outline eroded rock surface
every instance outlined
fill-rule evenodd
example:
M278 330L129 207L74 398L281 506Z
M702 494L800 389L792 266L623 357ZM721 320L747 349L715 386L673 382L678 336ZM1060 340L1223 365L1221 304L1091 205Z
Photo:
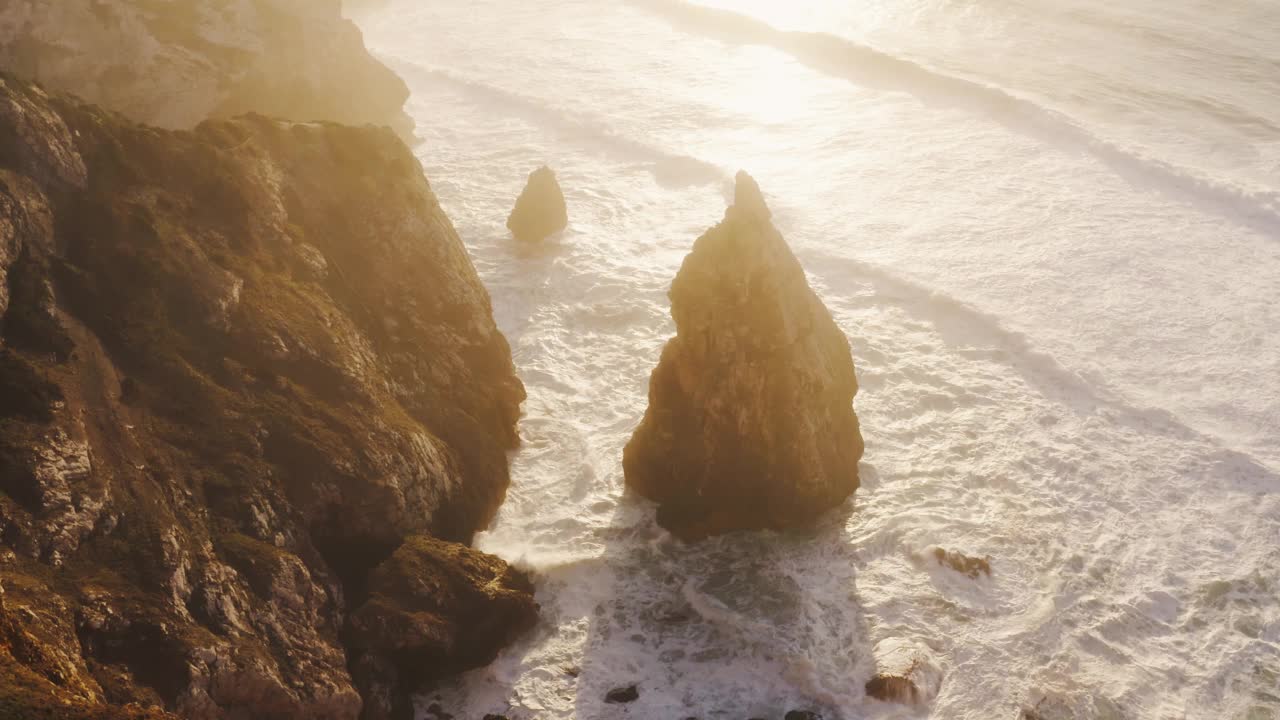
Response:
M507 226L517 240L534 242L543 240L549 236L566 229L568 221L566 203L555 174L550 168L544 166L531 173L525 186L507 220Z
M370 574L415 535L465 543L493 517L508 484L506 451L517 444L516 423L524 392L473 265L412 155L390 130L281 122L257 116L206 122L191 132L156 130L0 76L0 385L0 717L42 717L356 718L364 703L347 664L358 652L345 640L353 608L369 605ZM460 594L434 612L455 622L456 656L475 638L501 636L490 625L468 629L475 597ZM443 543L463 574L476 563L497 574L501 561ZM413 595L394 595L385 613L419 613ZM531 604L527 585L511 584L510 593Z
M364 718L412 717L411 708L404 703L411 691L434 679L491 663L500 650L536 623L538 609L532 598L533 588L528 578L498 559L454 543L442 542L428 537L412 536L369 576L366 601L352 613L348 632L363 696L390 699L386 706L367 706Z
M852 404L858 386L848 340L808 284L803 270L776 228L755 180L739 172L734 202L722 222L698 239L671 286L670 294L677 335L667 343L650 381L649 407L623 453L627 486L659 503L658 523L686 540L739 529L783 529L810 524L824 511L842 503L859 486L858 465L864 446Z
M138 121L167 128L190 128L209 117L228 117L251 111L300 121L325 120L357 125L369 124L390 126L407 139L414 126L402 108L409 94L404 82L367 52L359 29L342 15L341 0L194 0L179 2L144 0L8 0L0 6L0 68L122 113Z

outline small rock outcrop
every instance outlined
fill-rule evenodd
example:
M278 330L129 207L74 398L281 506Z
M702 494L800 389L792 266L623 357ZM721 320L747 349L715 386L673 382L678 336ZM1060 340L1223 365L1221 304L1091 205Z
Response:
M929 649L923 645L898 638L890 638L877 643L873 651L877 665L877 673L865 686L866 694L881 701L912 705L926 703L935 697L941 685L942 671L933 661Z
M421 597L386 580L429 544L435 574L459 585L491 581L518 613L461 591L441 596L431 613L488 654L511 616L527 617L530 590L495 559L462 547L494 516L508 485L507 451L518 444L516 425L524 392L476 271L411 152L387 129L292 123L255 116L205 122L191 132L148 128L0 73L0 352L0 718L119 718L176 716L192 720L257 717L354 720L374 699L361 697L349 663L370 654L394 664L372 625L356 626L354 613L371 623L427 618ZM476 658L459 643L437 667L442 673ZM36 7L68 12L79 3L54 2Z
M934 558L939 565L949 568L972 579L977 579L982 576L991 577L990 557L972 557L956 551L938 547L933 550Z
M538 612L529 578L500 560L460 545L422 536L411 537L368 577L367 600L351 614L347 632L363 697L389 699L393 705L381 707L366 703L364 720L413 717L408 695L431 680L489 664L500 650L537 622Z
M639 696L638 686L634 685L616 688L607 692L605 698L605 702L609 704L627 704L638 700Z
M167 128L192 128L203 120L252 112L299 121L326 120L348 124L389 126L407 140L412 139L413 123L402 108L409 95L405 83L367 51L359 27L342 16L341 0L244 0L240 2L154 2L146 0L8 0L0 5L0 68L129 116L136 121Z
M858 465L864 446L852 404L858 385L848 340L809 286L804 271L771 221L771 214L753 178L739 172L734 200L723 221L697 240L669 290L677 335L667 343L650 381L648 409L623 452L627 486L659 504L658 523L685 540L741 529L785 529L810 524L823 512L842 503L859 486Z
M543 166L531 173L526 184L507 220L507 227L517 240L532 242L540 241L566 228L568 221L566 203L555 173L549 167Z

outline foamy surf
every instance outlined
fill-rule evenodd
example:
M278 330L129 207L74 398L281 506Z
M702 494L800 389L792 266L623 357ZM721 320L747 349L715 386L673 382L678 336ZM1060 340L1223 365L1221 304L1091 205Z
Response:
M462 718L499 712L513 718L776 717L797 708L845 719L913 717L984 720L1038 713L1046 719L1270 718L1280 712L1275 686L1280 673L1280 508L1276 452L1266 428L1280 427L1280 393L1274 380L1274 288L1280 280L1274 192L1133 148L1096 127L987 82L939 75L925 62L903 67L891 47L868 55L847 38L779 37L772 26L724 24L720 40L650 9L567 2L518 8L483 0L470 3L396 3L365 26L381 55L438 73L406 71L425 141L419 156L481 270L530 395L507 503L478 545L535 571L544 621L491 665L426 698ZM683 183L682 159L753 170L813 283L853 345L862 391L856 400L868 445L859 493L808 535L745 534L691 547L673 541L653 524L653 507L623 493L620 452L644 409L648 375L671 329L666 290L694 238L724 214L723 182ZM536 252L515 249L501 224L528 168L553 162L570 204L570 227L557 242ZM943 673L934 697L922 708L905 708L866 697L878 643L897 640L925 645ZM972 578L934 560L936 549L990 559L991 575ZM609 690L636 684L640 697L626 708L604 702ZM824 68L778 52L775 42L818 54ZM784 96L795 112L758 101L761 92ZM416 38L444 25L451 29L427 47ZM677 182L657 177L664 161L676 165Z
M765 45L786 53L819 72L874 88L909 93L926 104L977 112L1007 128L1067 151L1086 153L1138 188L1157 192L1250 227L1280 241L1280 190L1249 187L1204 175L1140 153L1098 135L1064 113L992 85L935 71L924 65L831 34L780 30L748 15L677 0L627 0L630 4L656 12L679 26L726 42Z

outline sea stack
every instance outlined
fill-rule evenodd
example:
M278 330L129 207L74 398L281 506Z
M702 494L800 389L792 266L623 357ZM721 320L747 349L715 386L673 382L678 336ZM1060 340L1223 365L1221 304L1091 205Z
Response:
M548 166L543 166L532 172L507 221L507 226L515 238L522 241L537 242L565 229L568 222L566 203L555 173Z
M864 450L858 420L851 406L858 386L848 340L809 286L804 271L771 220L771 214L754 179L741 171L737 176L734 202L722 222L698 238L677 275L669 293L677 334L667 344L651 377L647 412L623 452L626 485L659 504L658 523L686 541L743 529L787 529L810 524L824 511L842 503L859 486L858 463Z

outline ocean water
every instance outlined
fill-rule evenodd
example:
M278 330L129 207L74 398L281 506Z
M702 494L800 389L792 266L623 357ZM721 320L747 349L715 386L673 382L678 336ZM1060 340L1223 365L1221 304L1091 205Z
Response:
M544 622L493 663L424 698L461 718L779 718L788 709L811 709L831 718L1014 719L1033 707L1045 718L1280 720L1280 6L1272 1L934 0L782 1L395 0L358 16L370 47L408 81L421 141L415 150L483 276L529 392L508 500L477 546L536 572ZM850 339L862 388L855 402L867 442L860 491L808 533L746 533L685 546L655 527L651 504L624 493L620 451L644 411L648 376L672 330L665 291L696 236L720 219L737 168L755 175L812 283ZM864 696L876 644L889 638L926 645L944 674L938 694L920 708L884 704ZM557 169L570 206L571 228L542 247L518 246L503 222L529 171L544 161ZM992 576L972 581L930 559L937 547L991 558ZM638 683L641 698L627 707L602 702L608 689Z

